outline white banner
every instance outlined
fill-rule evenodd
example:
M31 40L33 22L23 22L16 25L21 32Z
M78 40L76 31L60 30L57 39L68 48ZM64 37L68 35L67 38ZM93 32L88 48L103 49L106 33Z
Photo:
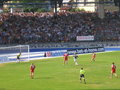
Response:
M76 39L78 41L93 41L94 40L94 36L77 36Z

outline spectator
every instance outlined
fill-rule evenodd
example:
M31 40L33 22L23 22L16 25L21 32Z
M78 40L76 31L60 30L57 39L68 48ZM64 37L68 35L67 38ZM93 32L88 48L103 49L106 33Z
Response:
M43 42L41 43L52 42L69 42L76 41L76 36L83 36L94 35L96 41L118 41L119 39L120 31L120 27L119 14L116 12L112 13L108 13L107 11L105 19L102 19L102 20L98 18L97 13L83 12L65 12L63 13L58 13L58 15L55 19L53 13L6 13L0 14L0 27L1 25L0 32L0 44L27 44L38 43Z

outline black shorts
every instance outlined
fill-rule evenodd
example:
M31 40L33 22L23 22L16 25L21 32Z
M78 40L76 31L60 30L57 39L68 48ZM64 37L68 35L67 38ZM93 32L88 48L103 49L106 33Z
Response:
M85 77L83 73L82 75L81 73L80 78L84 78Z
M17 59L20 59L20 57L17 57Z

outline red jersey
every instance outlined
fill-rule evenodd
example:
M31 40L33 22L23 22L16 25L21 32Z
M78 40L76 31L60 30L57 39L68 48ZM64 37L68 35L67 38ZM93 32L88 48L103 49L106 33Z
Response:
M116 65L113 65L111 66L112 72L113 73L117 72L116 71Z
M64 60L68 60L68 56L69 56L66 52L64 55Z
M30 67L30 71L33 72L34 72L35 68L35 65L31 65Z

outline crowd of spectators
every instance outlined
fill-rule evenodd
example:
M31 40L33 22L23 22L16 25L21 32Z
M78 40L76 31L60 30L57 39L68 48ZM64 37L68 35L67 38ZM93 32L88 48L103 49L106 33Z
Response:
M53 13L1 13L0 16L0 44L4 44L2 45L9 44L31 44L40 43L59 42L75 42L76 40L76 36L87 36L92 35L95 37L95 41L119 41L120 39L120 20L119 13L115 12L114 13L108 12L105 14L105 18L104 19L100 19L97 14L98 13L88 12L61 12L63 13L58 13L57 17L56 15L55 17Z

